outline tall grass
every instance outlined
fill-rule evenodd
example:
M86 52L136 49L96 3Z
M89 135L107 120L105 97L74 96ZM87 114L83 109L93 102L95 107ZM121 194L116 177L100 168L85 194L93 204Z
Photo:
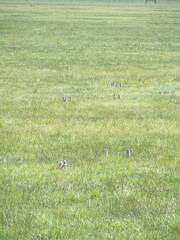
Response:
M178 4L136 5L107 3L91 2L87 4L74 2L66 4L59 1L13 1L0 1L0 160L0 239L5 240L114 239L152 240L178 239L180 230L179 197L179 172L180 146L179 133L180 76L179 65L180 61L179 24L180 9ZM64 159L68 161L68 169L58 169L58 161ZM126 155L129 148L131 156ZM64 97L71 100L64 101Z

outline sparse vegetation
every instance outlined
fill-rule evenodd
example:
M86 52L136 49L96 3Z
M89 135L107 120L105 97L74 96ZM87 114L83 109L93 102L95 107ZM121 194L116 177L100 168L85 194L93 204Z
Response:
M180 228L180 210L179 205L180 187L180 130L179 125L180 81L180 6L177 1L159 1L157 5L147 4L142 1L131 4L119 1L66 1L0 1L0 149L0 240L84 240L89 239L136 240L179 240ZM67 169L59 169L57 163L65 158L68 163ZM114 93L118 100L113 99Z

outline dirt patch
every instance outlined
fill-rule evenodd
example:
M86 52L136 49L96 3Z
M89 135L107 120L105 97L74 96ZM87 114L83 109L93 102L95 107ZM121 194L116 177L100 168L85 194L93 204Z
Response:
M180 91L176 91L175 94L176 96L180 97Z

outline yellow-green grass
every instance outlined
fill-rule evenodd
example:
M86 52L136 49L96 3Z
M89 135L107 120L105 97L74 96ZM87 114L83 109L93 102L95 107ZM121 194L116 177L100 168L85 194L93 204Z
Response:
M180 111L180 5L176 2L143 5L143 1L132 4L119 2L73 1L0 1L0 240L84 240L89 239L136 240L177 240L180 233L180 209L179 205L180 187L180 127L179 123ZM65 170L57 169L57 162L62 159L67 159L69 167ZM63 96L72 98L67 102L62 101ZM132 155L128 157L126 152L130 148Z

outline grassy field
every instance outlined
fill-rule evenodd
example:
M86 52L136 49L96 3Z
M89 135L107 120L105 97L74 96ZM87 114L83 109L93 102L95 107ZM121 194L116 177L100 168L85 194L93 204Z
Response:
M0 240L149 240L179 240L180 229L180 154L180 6L177 1L161 2L156 5L146 4L142 1L131 4L118 1L105 2L87 1L26 1L0 0ZM57 162L62 159L66 159L69 165L66 170L57 168ZM132 156L126 156L129 148ZM64 96L69 101L63 101Z

